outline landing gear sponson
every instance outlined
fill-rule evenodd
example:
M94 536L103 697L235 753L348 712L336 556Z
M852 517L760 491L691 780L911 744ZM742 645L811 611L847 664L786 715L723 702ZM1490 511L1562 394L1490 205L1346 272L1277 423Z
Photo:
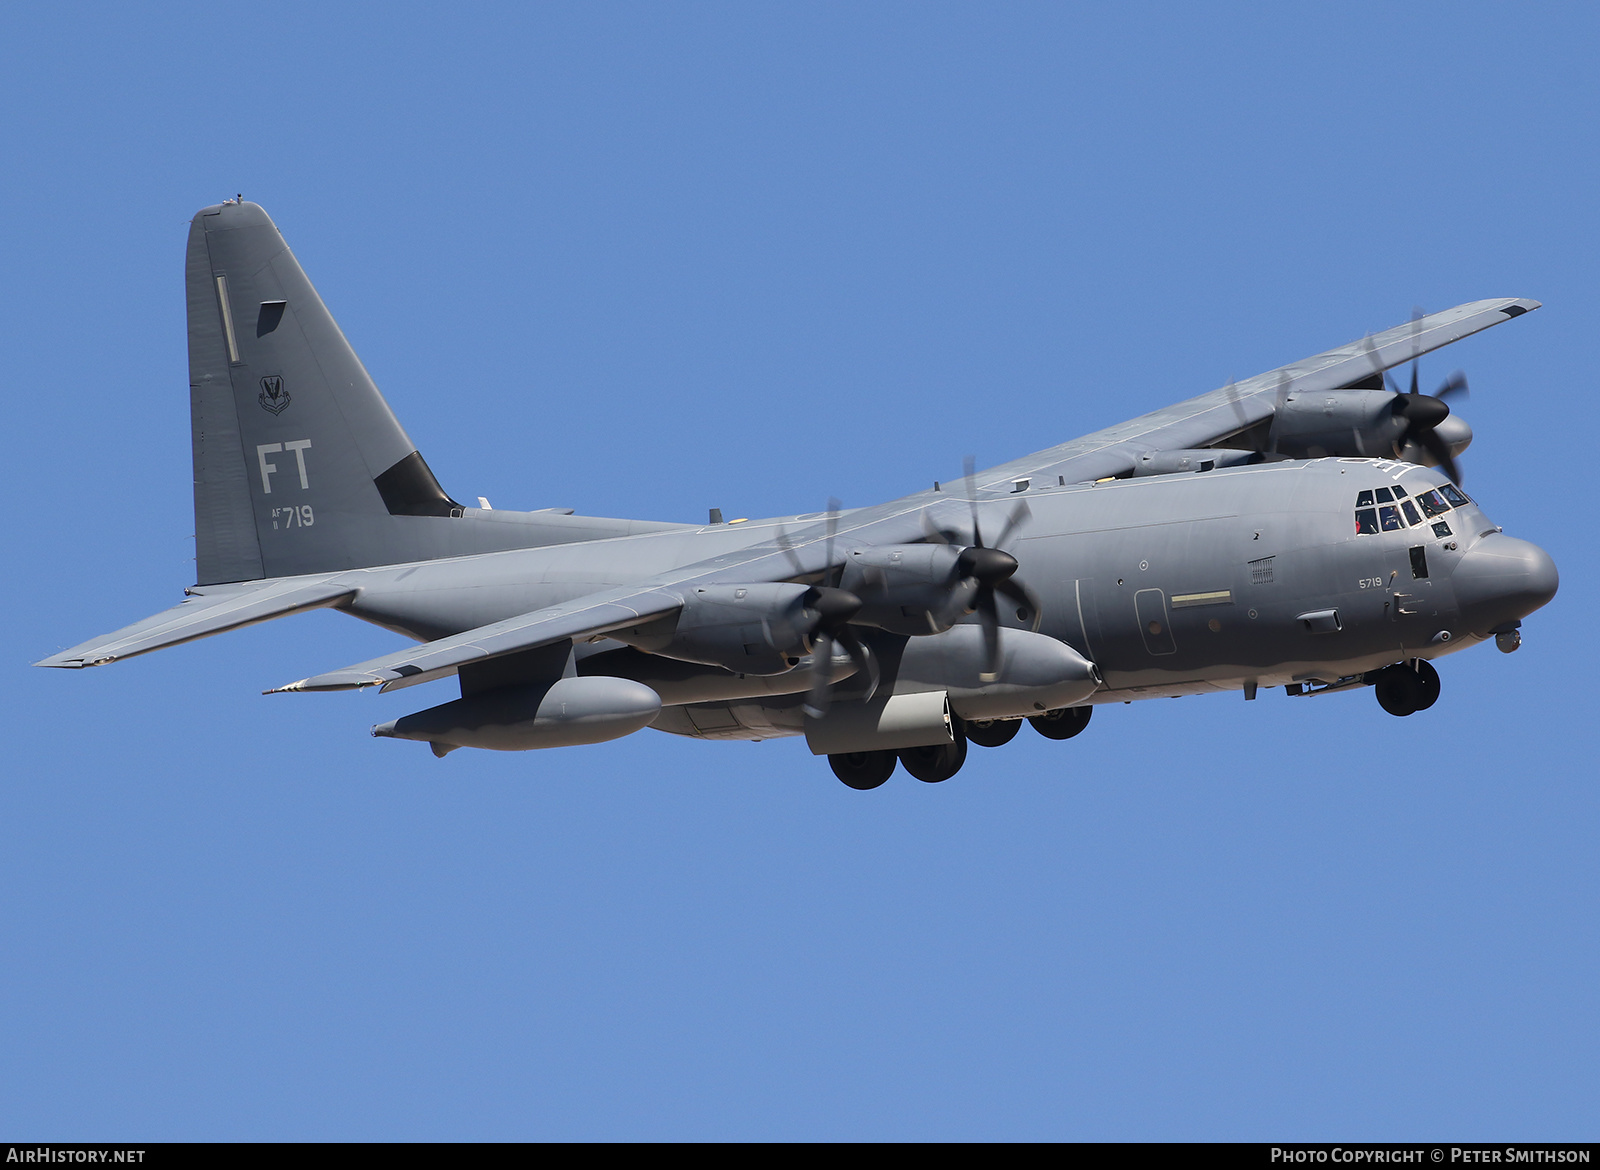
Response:
M954 727L955 737L949 745L833 754L828 756L830 767L844 784L858 790L870 790L885 784L900 763L910 775L926 783L938 783L953 777L965 763L969 742L984 747L1000 747L1011 741L1019 731L1022 720L974 720ZM1028 720L1043 736L1062 741L1077 735L1087 726L1092 715L1092 706L1054 710Z

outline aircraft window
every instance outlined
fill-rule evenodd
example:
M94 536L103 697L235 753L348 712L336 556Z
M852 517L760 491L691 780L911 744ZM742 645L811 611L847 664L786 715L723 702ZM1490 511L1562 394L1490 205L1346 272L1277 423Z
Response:
M1394 496L1397 500L1402 499L1407 496L1406 490L1398 484L1393 486L1393 492Z
M1374 534L1379 531L1376 511L1370 508L1356 511L1356 534Z
M1454 484L1446 483L1440 487L1439 491L1449 503L1457 507L1461 507L1471 502Z
M1375 498L1378 503L1388 503L1392 501L1393 497L1390 488L1383 487L1375 490Z
M1442 515L1451 508L1444 500L1437 491L1430 490L1420 494L1415 498L1421 505L1427 516L1432 517Z
M1441 521L1435 521L1432 526L1432 530L1435 536L1443 538L1451 536L1452 532L1447 522Z
M1425 547L1417 546L1409 550L1411 566L1414 578L1425 578L1429 577Z
M1358 493L1356 504L1358 508L1372 505L1374 503L1372 490L1365 490Z
M1391 505L1379 508L1382 530L1387 531L1397 531L1405 529L1405 525L1397 508Z
M1410 500L1401 501L1401 506L1405 512L1409 523L1414 526L1422 522L1422 518L1418 513L1416 508Z

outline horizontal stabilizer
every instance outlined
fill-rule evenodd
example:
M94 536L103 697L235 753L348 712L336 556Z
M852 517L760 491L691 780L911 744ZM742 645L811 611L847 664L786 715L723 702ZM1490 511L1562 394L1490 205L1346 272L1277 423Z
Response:
M331 576L293 577L239 585L222 585L196 588L190 598L170 609L112 633L89 641L34 664L45 667L76 668L100 665L310 609L334 605L356 594L356 588Z
M665 590L626 588L604 591L471 630L349 667L287 684L264 693L347 690L380 686L386 691L449 676L464 665L561 641L609 633L674 613L683 606L682 598Z

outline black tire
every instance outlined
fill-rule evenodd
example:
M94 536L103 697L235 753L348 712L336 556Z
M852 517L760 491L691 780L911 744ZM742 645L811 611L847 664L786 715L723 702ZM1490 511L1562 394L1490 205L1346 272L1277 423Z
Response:
M1003 746L1012 740L1020 730L1021 720L984 720L965 722L964 726L966 737L971 743L987 748L995 748Z
M1416 675L1421 685L1420 698L1415 709L1421 711L1430 708L1439 698L1441 691L1441 680L1436 670L1428 660L1418 659L1413 662Z
M1079 734L1088 726L1093 710L1092 705L1072 708L1063 708L1050 711L1038 716L1030 717L1028 721L1041 735L1053 740L1067 740Z
M885 750L877 751L828 755L829 763L836 776L846 785L857 790L871 790L884 784L892 775L897 763L896 752Z
M1381 670L1375 683L1375 694L1380 707L1391 715L1405 717L1419 710L1425 698L1425 684L1417 673L1404 664L1395 664Z
M938 783L953 777L964 764L967 752L966 736L958 734L952 744L901 749L898 757L908 773L917 779L926 783Z

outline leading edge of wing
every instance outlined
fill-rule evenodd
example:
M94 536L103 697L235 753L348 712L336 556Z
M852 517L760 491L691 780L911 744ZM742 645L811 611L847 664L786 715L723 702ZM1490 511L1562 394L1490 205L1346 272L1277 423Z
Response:
M442 678L456 672L462 665L568 639L600 635L676 612L683 604L682 598L664 589L628 587L603 591L386 655L363 663L293 682L262 693L351 690L374 686L389 690Z
M1466 303L1390 329L1006 463L981 473L986 487L1024 476L1062 475L1070 483L1125 473L1139 451L1200 448L1272 417L1279 393L1317 393L1342 387L1397 366L1490 327L1540 308L1542 302L1521 298L1495 298Z

